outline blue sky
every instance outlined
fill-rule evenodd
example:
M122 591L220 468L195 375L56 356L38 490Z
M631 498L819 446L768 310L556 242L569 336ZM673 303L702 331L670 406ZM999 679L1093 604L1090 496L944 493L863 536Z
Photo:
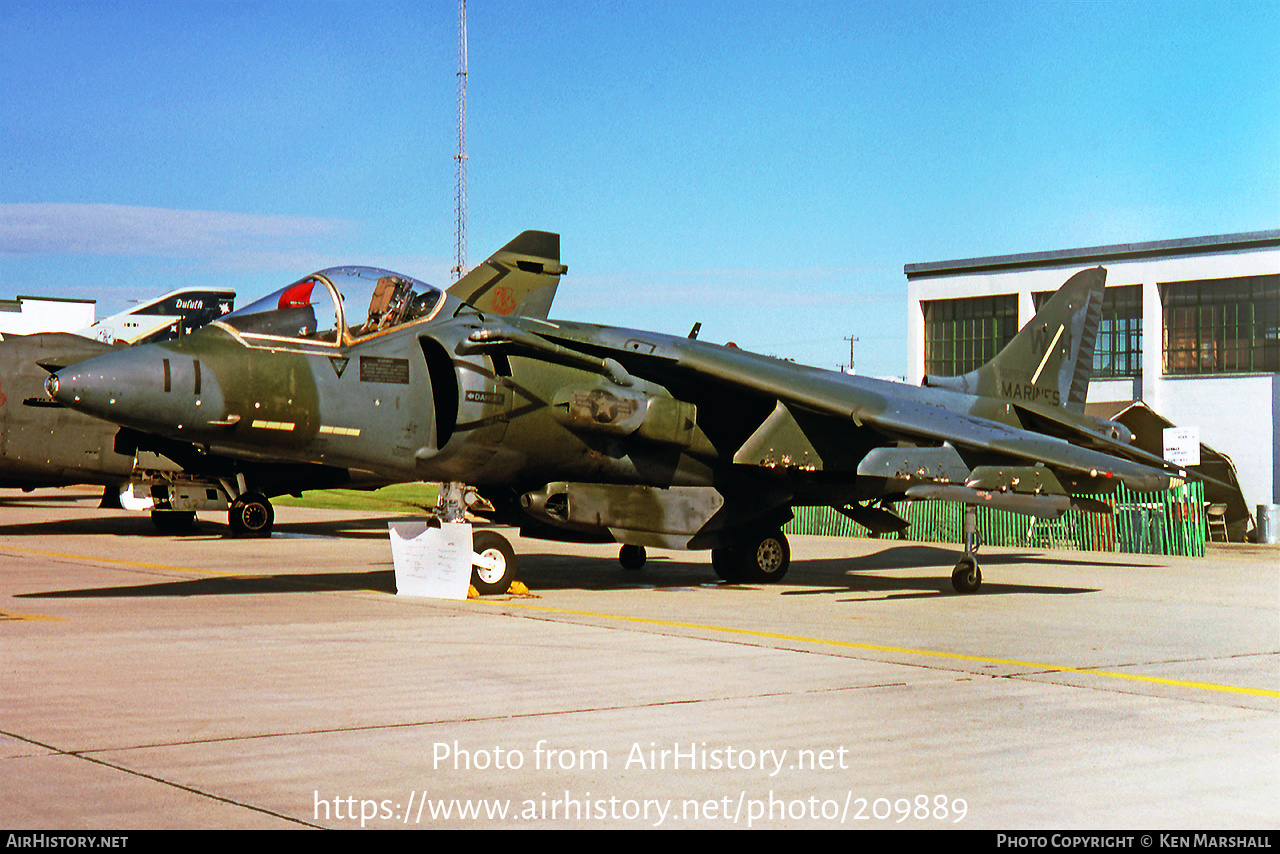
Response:
M849 359L847 336L857 336L858 373L899 376L905 371L906 263L1280 228L1280 3L936 2L555 2L471 0L468 12L469 262L474 265L526 227L559 231L567 266L553 316L683 334L701 320L703 337L831 368ZM447 286L453 251L457 7L455 2L8 2L0 8L0 293L96 297L100 316L179 285L229 285L245 302L315 269L339 263L373 263Z

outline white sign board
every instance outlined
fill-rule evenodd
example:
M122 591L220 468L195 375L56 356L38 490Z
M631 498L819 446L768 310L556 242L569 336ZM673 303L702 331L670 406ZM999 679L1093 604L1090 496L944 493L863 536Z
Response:
M430 527L426 521L388 522L397 591L397 595L466 600L471 577L472 561L472 534L470 522L444 523Z
M1198 427L1172 427L1163 429L1163 442L1164 450L1163 455L1166 460L1180 466L1196 466L1200 464L1200 444Z

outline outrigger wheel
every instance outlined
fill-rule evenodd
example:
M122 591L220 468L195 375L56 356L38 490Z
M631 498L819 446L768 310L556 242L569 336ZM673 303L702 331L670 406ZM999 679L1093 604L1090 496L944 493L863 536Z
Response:
M964 540L964 553L952 573L952 586L959 593L973 593L979 589L982 579L981 572L975 556L978 548L977 535L976 508L972 505L965 505L963 528Z
M965 555L959 561L952 573L952 586L958 593L972 593L977 591L981 585L982 577L980 569L975 558L971 555Z

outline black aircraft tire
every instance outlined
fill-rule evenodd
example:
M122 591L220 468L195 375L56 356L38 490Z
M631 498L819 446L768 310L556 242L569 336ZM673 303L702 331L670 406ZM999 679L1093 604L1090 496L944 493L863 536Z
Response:
M784 534L780 531L776 531L762 537L748 541L734 550L742 580L749 583L776 583L782 580L789 568L790 556L789 544Z
M626 544L621 547L619 555L619 561L623 569L630 571L637 571L643 568L647 560L647 554L644 546Z
M274 520L274 510L268 499L259 493L245 493L234 500L228 512L228 519L233 535L241 537L266 537L270 535Z
M961 558L952 574L952 586L957 592L965 594L976 592L981 587L982 577L980 569L975 559L970 556L966 556Z
M481 595L507 593L515 575L516 561L514 551L509 542L501 535L488 529L474 532L472 548L474 552L487 558L499 558L500 564L498 569L491 570L472 565L472 584Z
M194 511L159 510L152 510L151 515L151 520L154 526L161 532L172 533L188 531L194 526L196 515Z
M742 580L740 568L733 549L725 547L711 550L711 557L713 569L720 579L728 583L737 583Z

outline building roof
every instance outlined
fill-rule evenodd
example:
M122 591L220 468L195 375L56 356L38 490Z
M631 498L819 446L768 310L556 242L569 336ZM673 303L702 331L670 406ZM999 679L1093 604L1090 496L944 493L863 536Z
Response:
M1111 261L1233 252L1280 247L1280 229L1232 234L1083 248L912 264L905 265L904 271L908 279L924 278L968 273L1081 264L1085 262L1103 263Z

